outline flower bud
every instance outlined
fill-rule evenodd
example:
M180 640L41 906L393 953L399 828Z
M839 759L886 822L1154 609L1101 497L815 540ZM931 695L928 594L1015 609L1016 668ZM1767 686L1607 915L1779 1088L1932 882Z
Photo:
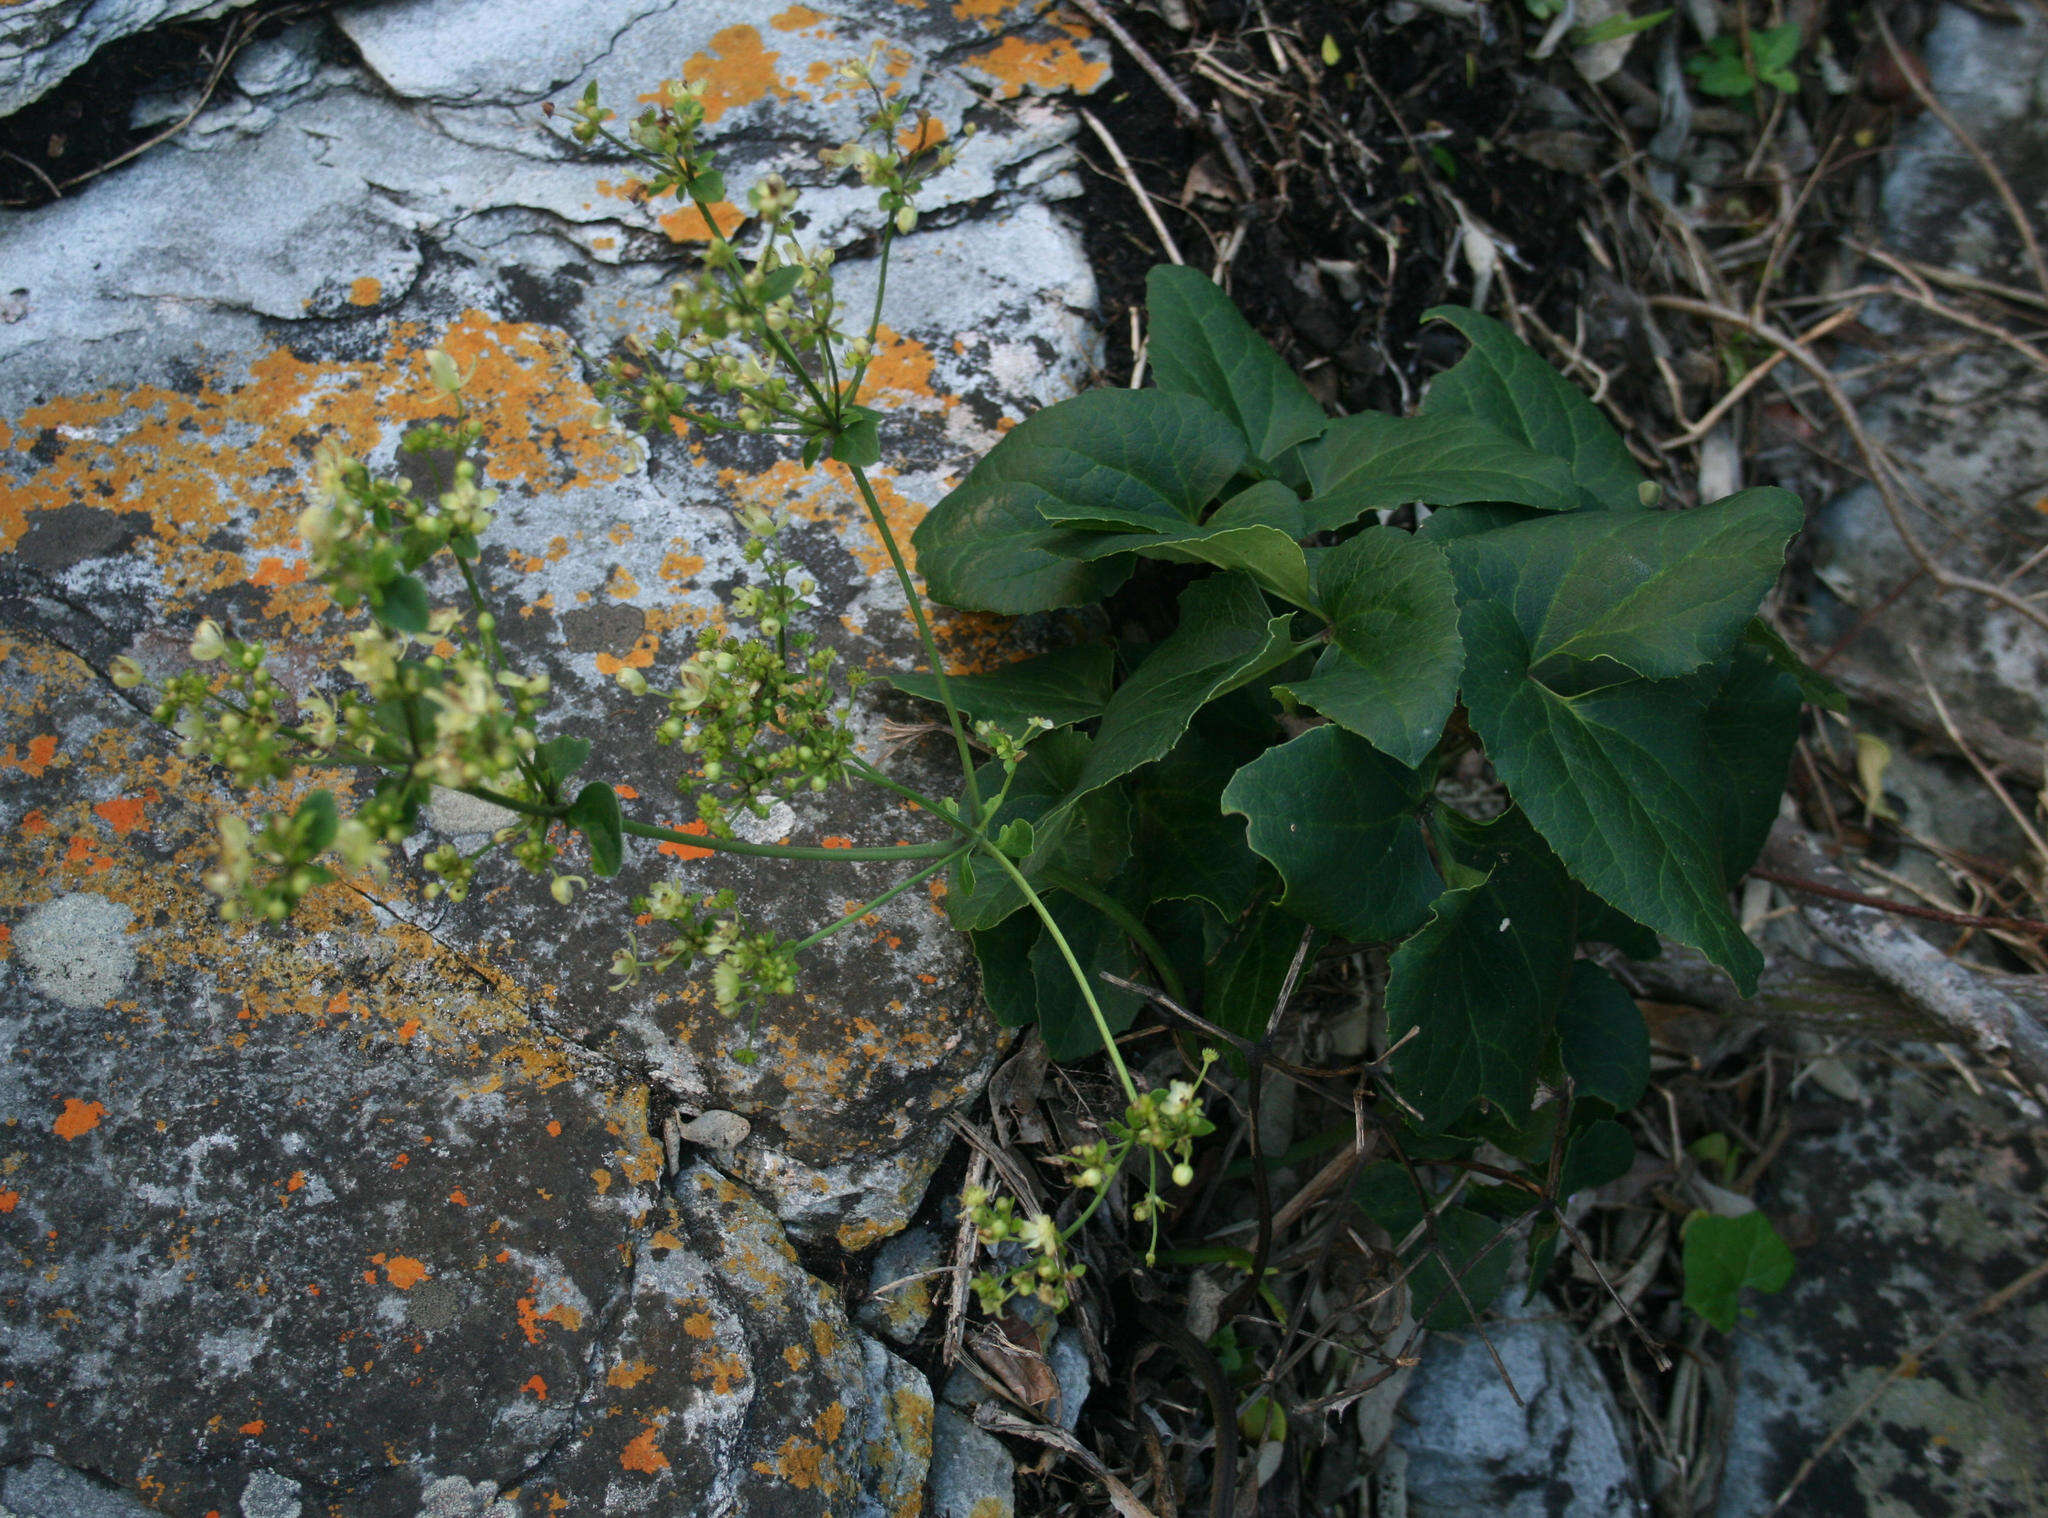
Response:
M193 638L189 650L190 656L198 662L208 662L222 658L227 652L225 637L219 624L210 617L202 621Z
M640 696L647 692L648 682L639 669L628 666L620 669L615 676L616 682L631 695Z
M426 354L430 381L435 388L450 396L456 395L463 388L464 378L452 357L442 349L430 348Z
M117 688L132 689L144 683L146 676L142 666L130 656L122 655L112 659L110 666L110 675Z

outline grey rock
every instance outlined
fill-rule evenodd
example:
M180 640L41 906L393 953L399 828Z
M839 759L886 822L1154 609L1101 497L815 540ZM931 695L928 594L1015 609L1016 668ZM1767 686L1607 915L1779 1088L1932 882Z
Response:
M5 117L46 94L104 45L180 18L216 16L235 8L236 0L23 0L0 11L0 117Z
M1062 1328L1047 1347L1046 1356L1061 1389L1057 1420L1069 1433L1075 1429L1090 1391L1092 1369L1077 1330Z
M130 934L134 913L127 907L93 891L78 891L52 897L23 916L14 930L14 943L35 991L65 1006L81 1010L98 1010L121 991L134 969L137 955Z
M811 163L850 109L804 81L820 66L884 35L911 42L904 84L956 129L973 111L990 125L931 199L972 194L978 214L899 241L890 288L891 351L876 374L896 456L881 483L904 530L1011 421L1085 382L1096 354L1093 281L1076 234L1017 179L1064 144L1068 127L1029 101L994 116L928 60L999 52L1004 42L973 20L880 8L778 32L770 5L579 6L549 32L549 53L507 48L462 5L443 1L351 10L339 20L382 74L332 65L262 96L267 126L189 133L68 200L0 226L0 261L22 285L26 315L0 328L1 487L27 503L23 558L0 569L49 632L105 658L127 650L175 669L178 628L207 613L310 652L292 620L298 592L248 584L301 568L291 525L307 459L304 428L334 428L376 466L390 463L398 437L382 413L421 414L418 349L438 340L483 363L476 394L494 418L489 483L504 493L485 573L513 605L508 643L553 678L562 730L592 738L604 772L660 797L674 768L646 731L619 728L609 660L673 657L744 567L731 511L741 500L796 509L794 542L820 586L818 618L857 663L880 666L916 656L899 595L845 487L810 483L746 443L640 445L599 415L570 344L600 354L659 315L673 265L646 262L652 225L642 209L597 193L606 165L569 160L517 103L550 91L570 64L623 100L700 52L750 79L755 45L777 54L776 85L713 123L745 165ZM936 1116L976 1090L999 1035L978 1006L966 953L922 894L892 903L870 933L844 935L817 950L811 997L765 1031L773 1055L751 1069L734 1062L735 1032L703 1010L702 987L609 988L621 927L610 890L559 910L539 882L516 879L457 908L403 893L387 909L543 994L536 1013L553 1033L667 1086L685 1111L730 1110L755 1130L722 1160L805 1238L862 1247L903 1226L949 1138ZM829 887L813 872L682 859L633 845L624 895L671 873L688 889L745 884L773 927L806 932L892 879L883 866L850 868ZM765 834L895 842L928 821L828 799L769 818ZM445 833L480 839L491 813L437 804L430 821ZM876 272L851 259L839 270L848 299L864 301ZM108 499L91 481L140 459L131 488ZM849 235L843 191L820 189L824 218Z
M1867 428L1904 468L1917 533L1939 559L1958 572L2000 582L2048 540L2048 523L2034 505L2048 487L2048 391L2037 368L1988 340L1956 358L1939 358L1858 382L1854 391ZM1847 683L1921 689L1916 655L1952 712L1999 735L1998 754L2038 752L2048 721L2048 633L2008 609L1968 592L1939 590L1919 574L1872 487L1845 492L1815 519L1813 537L1819 577L1837 601L1822 600L1809 635L1826 648L1878 606L1845 655ZM1943 6L1923 48L1934 92L1992 158L2038 226L2048 203L2048 17L2025 6L1998 22L1951 3ZM1900 129L1881 194L1882 245L1904 257L2021 286L2032 286L2016 233L1987 178L1931 113ZM1897 303L1874 301L1863 319L1893 342L1887 354L1945 343L1969 334ZM1853 350L1843 360L1848 368L1877 355ZM2039 586L2037 569L2014 587L2024 593Z
M1945 1071L1932 1075L1872 1061L1857 1068L1867 1104L1834 1106L1835 1127L1801 1129L1773 1161L1761 1194L1764 1207L1799 1243L1796 1271L1786 1292L1754 1299L1732 1339L1734 1406L1717 1511L1724 1518L1749 1518L1768 1509L1799 1467L1901 1360L1945 1328L1953 1329L1910 1375L1897 1380L1815 1468L1788 1510L1854 1518L1901 1514L1969 1518L2042 1511L2048 1504L2048 1385L2039 1371L2039 1346L2048 1340L2048 1299L2037 1289L1980 1318L1971 1310L2039 1259L2042 1230L2036 1203L2048 1170L2048 1120L2038 1105L2002 1087L1975 1094Z
M954 1408L941 1404L935 1416L929 1493L931 1518L1015 1518L1015 1462L1004 1444Z
M947 1243L934 1229L914 1225L882 1242L869 1264L870 1296L858 1307L858 1320L867 1329L901 1346L913 1343L932 1315L940 1282L937 1273L948 1264Z
M1516 1315L1486 1323L1486 1335L1526 1405L1518 1407L1477 1334L1432 1333L1402 1406L1394 1442L1406 1453L1408 1511L1415 1518L1607 1518L1645 1512L1631 1439L1596 1363L1542 1298L1531 1298Z
M95 1481L83 1473L45 1458L35 1458L0 1473L0 1512L11 1513L16 1518L145 1518L152 1510L131 1494Z
M818 951L803 995L763 1014L757 1066L731 1058L742 1039L689 978L612 990L625 899L668 877L695 891L736 885L767 927L805 932L893 882L884 867L750 870L634 844L621 880L562 909L515 869L450 905L401 865L388 889L325 888L288 929L224 933L201 886L219 810L242 807L94 673L119 653L172 673L201 615L264 639L291 690L327 681L347 627L311 596L294 527L319 437L389 469L404 426L441 406L423 388L423 348L443 344L468 369L500 519L482 563L513 658L552 677L557 724L657 817L675 771L642 725L618 720L617 663L678 660L746 566L734 507L788 508L792 549L818 583L816 620L851 662L882 669L915 656L902 600L853 497L748 440L637 442L599 413L577 352L604 354L663 310L681 248L637 205L594 188L623 165L574 161L540 133L532 102L597 75L619 100L702 52L736 92L719 120L736 181L784 165L812 185L813 233L842 245L860 233L859 196L823 182L814 156L850 119L811 74L880 38L905 44L903 87L955 129L985 124L892 261L888 345L873 375L892 460L875 478L904 533L1007 424L1086 382L1100 350L1081 239L1045 201L1068 190L1071 123L1024 93L1060 73L1004 78L1021 48L1092 84L1104 54L1016 8L993 21L864 2L778 31L781 4L612 3L563 8L544 37L509 12L441 0L353 10L336 20L369 65L300 30L244 57L230 89L171 143L0 229L0 927L0 1118L11 1125L0 1253L0 1462L8 1498L37 1472L88 1470L166 1511L501 1517L514 1487L521 1512L908 1512L923 1492L933 1433L931 1392L918 1371L857 1330L790 1241L863 1249L906 1224L949 1140L943 1114L976 1092L1000 1045L963 949L925 893L912 893ZM768 818L766 835L887 842L928 836L929 818L830 795ZM702 1145L670 1191L649 1108L729 1114L751 1131L733 1146ZM439 805L410 846L481 837L497 818ZM950 653L975 659L989 635L972 619L941 621ZM953 72L960 66L1016 99L988 111ZM856 722L877 752L885 710L869 697ZM855 300L877 275L851 258L838 271Z

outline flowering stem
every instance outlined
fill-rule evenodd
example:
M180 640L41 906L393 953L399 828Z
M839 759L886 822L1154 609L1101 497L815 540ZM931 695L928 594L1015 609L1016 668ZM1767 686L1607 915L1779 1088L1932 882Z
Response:
M1179 977L1169 957L1152 933L1129 910L1102 891L1063 872L1045 871L1043 877L1048 887L1065 891L1094 907L1118 926L1149 959L1164 983L1168 994L1177 1002L1185 1005L1187 999Z
M1109 1028L1090 981L1049 909L1017 866L998 849L991 847L983 850L1011 876L1039 917L1058 949L1078 987L1129 1101L1137 1103L1138 1091L1116 1044L1115 1036Z
M678 843L693 848L763 858L865 862L942 858L960 847L952 839L917 845L836 848L817 846L756 844L694 833L628 819L621 823L623 833L662 842ZM467 787L463 793L523 815L553 819L560 816L558 809L512 797L481 787Z
M800 953L854 924L899 896L947 868L970 850L967 846L955 847L953 852L907 877L876 897L856 907L837 920L791 946L791 953Z
M966 792L968 821L978 823L982 814L974 760L959 711L950 694L947 673L920 596L875 492L861 467L849 465L849 471L888 554L914 620L930 668L934 676L958 750Z
M1103 1184L1096 1188L1094 1196L1086 1207L1059 1235L1063 1241L1071 1238L1079 1232L1106 1199L1110 1186L1123 1167L1135 1145L1135 1141L1127 1140L1111 1159Z

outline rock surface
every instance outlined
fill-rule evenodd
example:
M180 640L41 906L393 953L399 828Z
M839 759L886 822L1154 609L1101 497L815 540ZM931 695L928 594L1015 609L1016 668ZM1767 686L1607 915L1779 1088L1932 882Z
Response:
M247 0L21 0L0 10L0 118L41 97L89 59L101 47L174 20L221 15Z
M528 31L515 10L451 0L349 8L253 48L191 129L70 199L0 224L0 256L20 317L0 326L0 1099L0 1272L0 1500L35 1518L82 1493L198 1515L914 1511L924 1498L932 1403L920 1373L854 1329L785 1238L856 1250L904 1226L947 1142L943 1113L978 1090L999 1038L932 894L913 891L815 954L801 995L764 1013L752 1068L699 983L608 988L630 896L666 876L695 891L734 884L769 927L806 931L892 883L883 866L734 870L694 849L633 847L622 879L563 910L509 865L458 905L426 899L414 874L323 887L290 929L223 934L200 887L217 811L242 807L102 678L116 654L171 673L200 615L266 641L292 690L321 688L350 627L313 590L295 528L314 444L325 439L387 467L406 424L438 413L423 354L438 344L468 369L500 515L482 562L514 661L552 676L555 731L591 737L600 773L653 821L688 817L646 723L620 723L614 673L675 662L745 570L735 508L788 509L790 544L819 584L819 619L852 664L896 668L915 654L903 601L847 482L746 442L630 438L597 409L582 364L658 314L695 228L598 186L621 165L574 161L538 131L535 103L594 78L623 102L678 65L710 76L736 189L769 166L816 184L815 152L853 127L830 71L880 39L890 79L956 131L982 127L896 252L872 400L888 417L877 489L902 536L1008 423L1087 379L1095 288L1077 237L1047 202L1073 190L1068 122L1025 95L1101 82L1102 46L1025 5L804 7L638 0L564 8ZM773 818L765 836L869 844L928 837L928 818L831 795ZM666 1189L654 1111L734 1115ZM477 808L439 804L406 852L488 835ZM811 235L849 244L859 197L820 184ZM977 658L996 629L966 617L941 628L955 658ZM857 301L876 273L849 257L841 291ZM334 64L329 26L363 55L362 66Z
M1999 582L2048 541L2040 503L2048 492L2048 379L2030 361L1987 339L1957 358L1938 357L1939 347L1973 335L1897 302L1874 301L1863 319L1895 345L1885 352L1852 354L1845 365L1935 349L1937 354L1862 382L1856 390L1866 426L1907 472L1913 530L1937 557L1955 571ZM1816 567L1839 604L1821 607L1809 634L1824 648L1869 616L1846 656L1850 687L1905 687L1907 705L1926 706L1915 656L1953 712L1994 732L1993 754L2039 774L2039 746L2048 728L2048 633L2014 612L1967 591L1940 592L1922 577L1871 486L1838 497L1815 521ZM2011 21L1996 21L1954 4L1943 6L1924 47L1932 89L1999 168L2038 228L2048 213L2048 18L2032 7L2014 7ZM2017 233L1983 172L1937 119L1925 114L1901 130L1882 191L1883 246L1895 255L2028 289L2034 286ZM2015 588L2038 589L2038 568Z
M1761 1200L1800 1246L1791 1286L1779 1296L1759 1298L1734 1337L1735 1410L1718 1508L1721 1518L1749 1518L1768 1509L1805 1460L1899 1361L2039 1261L2043 1231L2037 1203L2048 1180L2048 1120L2036 1105L2007 1091L1970 1092L1942 1066L1932 1074L1865 1064L1858 1069L1868 1105L1836 1104L1839 1126L1795 1136L1768 1170ZM2000 1310L1965 1322L1895 1385L1815 1468L1787 1510L1849 1518L1904 1514L1964 1518L2039 1512L2048 1507L2048 1380L2040 1372L2040 1346L2048 1340L2048 1292L2038 1285Z
M1393 1441L1405 1454L1407 1512L1414 1518L1614 1518L1645 1512L1631 1439L1598 1367L1565 1322L1538 1297L1514 1315L1486 1323L1486 1335L1526 1405L1518 1407L1478 1334L1432 1333L1402 1403Z

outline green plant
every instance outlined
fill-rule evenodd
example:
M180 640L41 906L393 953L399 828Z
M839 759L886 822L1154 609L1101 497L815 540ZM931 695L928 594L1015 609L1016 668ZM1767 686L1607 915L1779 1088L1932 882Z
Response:
M1802 517L1791 495L1764 488L1681 513L1648 509L1657 494L1596 407L1500 325L1469 310L1438 310L1472 345L1409 419L1366 413L1333 420L1212 284L1187 269L1158 268L1148 289L1153 390L1091 392L1042 411L1011 432L916 530L919 565L936 600L1013 615L1104 604L1150 559L1153 590L1178 584L1177 616L1161 638L1070 647L952 685L952 700L975 714L1045 713L1056 729L1032 743L995 821L1031 829L1016 871L999 877L962 860L948 902L954 923L972 934L990 1004L1007 1022L1036 1023L1057 1057L1087 1053L1090 1029L1052 963L1045 922L1057 922L1089 971L1128 977L1138 964L1224 1035L1256 1042L1298 947L1385 952L1388 1064L1405 1155L1449 1161L1488 1141L1520 1162L1452 1203L1400 1164L1360 1187L1395 1238L1428 1221L1446 1254L1485 1255L1503 1218L1538 1211L1628 1168L1633 1147L1618 1122L1647 1080L1647 1038L1634 1003L1585 946L1654 956L1660 932L1700 950L1748 988L1762 963L1727 905L1773 819L1805 692L1833 700L1754 614ZM1113 1030L1128 1025L1139 1003L1124 993L1100 1001ZM1027 912L1015 875L1042 891L1046 918ZM1412 530L1388 520L1416 502L1432 508ZM1475 806L1472 776L1498 782Z
M891 560L928 664L896 683L939 704L961 768L957 797L920 794L857 753L832 653L807 626L811 585L778 549L778 520L744 515L754 577L671 677L624 671L619 683L677 753L701 832L628 818L585 741L547 736L548 678L509 668L478 559L495 502L453 361L434 354L429 372L454 414L404 442L447 486L431 492L325 452L302 528L314 572L340 606L369 614L341 668L358 686L291 702L264 669L265 649L205 623L155 709L201 755L251 787L291 781L300 766L347 767L376 777L349 815L322 789L257 828L228 817L213 887L227 916L277 922L336 869L381 872L437 784L504 806L521 819L472 856L446 845L423 857L433 890L459 897L501 846L566 903L590 883L560 865L573 833L597 878L618 873L628 837L815 863L894 860L908 871L884 893L796 941L749 928L732 893L693 896L665 883L632 904L663 941L617 952L617 976L707 969L719 1012L754 1024L793 989L804 952L930 876L950 871L947 911L980 960L987 1003L1008 1024L1036 1024L1058 1058L1104 1053L1124 1093L1124 1117L1065 1157L1086 1200L1065 1225L986 1193L966 1199L985 1243L1019 1245L1025 1261L976 1282L988 1312L1021 1292L1062 1307L1080 1271L1068 1244L1130 1171L1156 1248L1164 1181L1190 1182L1212 1053L1163 1090L1141 1090L1115 1044L1140 996L1101 975L1147 973L1238 1058L1249 1057L1295 965L1319 947L1386 951L1389 1112L1405 1158L1465 1164L1488 1141L1521 1167L1432 1193L1411 1166L1360 1183L1390 1229L1451 1241L1440 1296L1482 1297L1480 1223L1542 1211L1537 1248L1555 1237L1555 1200L1627 1168L1631 1145L1617 1122L1647 1080L1647 1041L1634 1003L1582 944L1654 954L1658 931L1701 949L1750 990L1761 962L1726 902L1768 828L1796 729L1803 670L1754 614L1800 521L1791 496L1763 489L1681 514L1646 509L1656 494L1592 404L1490 319L1443 309L1472 352L1436 382L1420 415L1330 418L1213 285L1185 269L1155 270L1150 291L1153 390L1091 392L1042 411L1009 433L916 531L919 570L937 600L1012 614L1100 604L1150 560L1182 579L1173 626L1155 640L1095 636L981 676L947 674L919 590L865 472L881 455L876 413L860 405L894 239L914 227L916 189L952 149L897 146L904 106L874 92L873 140L830 155L878 192L881 278L874 307L851 320L836 302L828 254L803 249L791 226L797 191L773 176L750 193L759 239L747 254L714 230L701 274L676 286L665 328L608 369L602 393L645 425L770 434L845 467ZM592 89L567 114L577 142L606 141L649 171L640 191L694 202L710 229L724 180L699 139L702 85L673 84L622 135ZM866 849L746 843L733 824L787 796L857 782L915 801L947 830L934 842ZM421 570L445 553L465 604L436 608ZM1435 510L1413 530L1375 520L1419 502ZM1497 775L1491 804L1467 781Z
M1740 1294L1745 1288L1768 1293L1779 1292L1789 1283L1794 1267L1793 1255L1762 1212L1752 1211L1732 1218L1697 1211L1688 1217L1683 1232L1684 1305L1724 1333L1733 1329L1739 1316L1751 1311L1740 1306Z
M1753 97L1762 84L1786 93L1796 92L1799 81L1791 69L1801 45L1801 26L1794 22L1763 29L1743 28L1738 35L1723 34L1710 39L1703 50L1687 60L1686 69L1697 77L1702 92L1722 98Z

